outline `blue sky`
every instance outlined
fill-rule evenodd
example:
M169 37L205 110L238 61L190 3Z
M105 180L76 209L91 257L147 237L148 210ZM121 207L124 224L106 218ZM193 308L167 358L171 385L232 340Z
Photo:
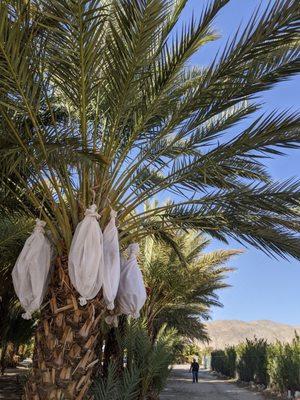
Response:
M300 262L293 260L288 261L272 259L255 249L250 248L245 250L244 254L232 260L231 265L238 269L228 277L228 283L233 286L218 293L225 308L212 310L212 319L236 319L250 321L250 320L267 319L300 326ZM191 63L195 65L205 65L213 58L217 51L236 30L240 23L245 24L255 9L261 4L263 8L274 1L272 0L232 0L223 9L215 21L215 27L222 37L218 41L208 44L192 58ZM262 94L261 99L264 104L263 111L269 112L274 109L283 110L289 108L300 109L300 76L279 84L271 90ZM277 180L299 175L300 150L287 152L286 156L270 160L267 164L274 179ZM191 17L193 10L195 15L199 14L203 4L206 4L207 0L190 0L183 14L183 20ZM210 249L223 248L223 244L214 241ZM242 247L233 241L229 243L231 248L240 248Z

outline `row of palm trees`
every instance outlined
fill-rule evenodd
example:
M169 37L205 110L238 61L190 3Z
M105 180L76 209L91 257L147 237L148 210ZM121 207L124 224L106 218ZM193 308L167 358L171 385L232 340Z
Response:
M109 218L110 206L118 212L120 245L122 249L130 243L149 239L169 243L184 264L186 255L174 240L178 232L195 231L224 241L233 238L273 255L299 258L299 207L300 189L298 181L274 182L265 164L266 157L282 155L284 149L299 147L299 116L288 112L255 115L261 106L257 94L299 72L299 5L297 0L278 0L253 16L244 30L237 33L208 67L187 67L190 57L208 42L217 38L212 22L230 0L212 0L207 2L197 17L182 25L180 16L188 0L123 0L119 1L95 0L2 0L0 4L0 214L14 222L40 217L46 222L56 255L52 280L35 334L35 349L32 375L26 386L25 399L82 399L90 386L93 366L97 359L97 339L106 310L100 295L83 307L78 306L76 293L67 276L67 257L73 233L85 210L94 200L102 214L100 224L103 230ZM168 309L155 305L156 290L149 297L147 310L151 315L150 329L155 329L155 318ZM236 133L231 135L232 127L251 115L254 119ZM155 197L173 199L144 209L144 203Z

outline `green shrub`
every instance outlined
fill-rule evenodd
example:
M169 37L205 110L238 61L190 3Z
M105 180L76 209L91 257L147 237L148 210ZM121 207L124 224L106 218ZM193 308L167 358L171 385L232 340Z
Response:
M237 366L237 370L239 379L245 382L249 382L252 381L258 384L264 384L266 387L269 379L267 365L268 367L268 346L267 342L263 339L256 339L251 340L247 339L246 342L238 346L238 354L239 358Z
M233 378L236 376L237 360L237 355L235 347L231 346L232 347L228 347L225 352L226 354L226 371L225 375Z
M265 339L246 340L246 342L234 347L229 347L224 350L211 351L211 369L229 377L234 377L237 373L240 380L247 382L253 382L274 388L282 392L289 390L293 392L300 391L300 337L296 334L293 342L284 344L279 342L273 345L268 345Z
M271 386L282 392L285 391L290 390L294 392L296 391L300 391L300 339L297 334L291 344L283 344L279 342L269 347L268 365L268 369L270 377L270 382Z
M211 352L211 369L216 372L223 373L224 369L225 357L225 352L222 350L216 350Z
M236 351L234 347L229 347L224 350L213 351L211 354L211 368L215 371L221 373L226 376L234 378L236 374L236 362L237 356Z

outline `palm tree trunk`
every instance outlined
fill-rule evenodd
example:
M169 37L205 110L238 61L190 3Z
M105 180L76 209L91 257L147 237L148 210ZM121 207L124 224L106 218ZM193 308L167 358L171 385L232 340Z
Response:
M6 341L2 343L1 355L0 359L0 363L1 375L5 375L4 374L6 367L6 359L7 347L7 343Z
M26 385L24 399L29 400L82 400L90 387L93 366L98 362L96 350L97 339L100 332L100 322L105 309L103 301L100 296L88 302L88 306L80 307L77 302L78 295L73 288L70 282L67 271L67 257L57 259L57 260L49 291L49 300L42 311L40 321L36 330L32 374Z
M104 355L103 360L103 376L107 378L108 369L110 362L113 361L117 363L118 369L119 374L121 375L123 371L123 354L122 349L121 349L116 336L116 330L115 328L111 328L107 335L105 343Z

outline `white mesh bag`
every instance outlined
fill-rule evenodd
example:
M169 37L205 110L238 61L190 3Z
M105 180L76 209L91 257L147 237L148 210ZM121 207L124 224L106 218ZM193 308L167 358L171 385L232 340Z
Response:
M26 312L21 316L25 319L31 319L32 313L40 308L46 291L48 286L49 276L51 261L51 244L45 235L44 226L47 224L43 221L37 219L33 233L28 237L12 271L12 276L14 288L22 306Z
M104 299L109 310L113 310L115 306L114 303L118 290L120 281L120 258L119 247L118 232L115 219L117 214L114 210L111 210L110 216L110 220L108 224L105 228L103 234L103 256L104 260L103 283L103 293Z
M136 243L129 245L127 250L128 254L128 259L123 261L121 267L120 283L117 297L119 309L121 314L131 315L132 317L137 318L139 317L141 308L142 308L145 302L147 297L142 274L137 262L137 256L139 252L139 245Z
M102 286L103 280L103 237L101 229L97 220L98 220L100 216L96 211L98 207L94 204L86 210L84 219L77 225L71 245L69 255L68 266L70 279L73 285L80 295L79 301L81 306L87 305L87 300L93 299L99 292Z

